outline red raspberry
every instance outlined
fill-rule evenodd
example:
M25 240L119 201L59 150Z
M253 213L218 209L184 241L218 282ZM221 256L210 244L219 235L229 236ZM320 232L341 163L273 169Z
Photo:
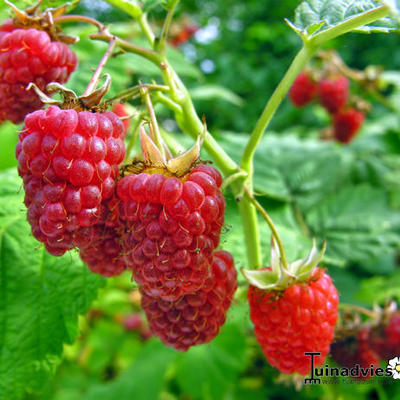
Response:
M340 365L347 368L353 368L358 364L360 368L368 369L368 373L364 376L360 372L359 376L354 378L363 380L371 377L369 366L374 365L376 369L379 365L379 357L371 348L369 344L369 336L370 332L368 328L361 330L353 336L349 336L337 341L333 342L331 346L331 358Z
M309 73L305 72L301 72L298 76L294 82L289 92L289 97L293 104L298 107L301 107L311 102L314 98L317 90L317 86L315 82L312 78Z
M348 97L349 91L349 83L348 79L344 76L339 76L334 79L323 79L319 82L318 87L318 94L319 100L321 104L329 113L334 114L346 105Z
M378 354L381 359L386 360L391 358L396 355L400 354L400 312L395 312L391 317L389 321L386 326L381 326L376 328L372 330L369 339L371 348Z
M363 122L365 117L364 113L353 108L349 108L346 110L340 111L334 115L333 120L334 131L334 135L337 140L342 143L349 143L353 138L360 128Z
M160 338L164 344L185 352L190 346L210 342L218 333L220 328L225 322L227 310L229 309L233 295L237 287L236 274L232 257L227 251L218 251L213 254L212 273L206 283L196 291L184 295L173 301L169 301L147 295L146 291L142 289L142 306L148 319L151 333Z
M118 181L117 194L120 200L119 215L121 222L125 227L123 238L123 245L128 264L133 264L133 275L138 284L142 286L147 295L159 297L169 301L174 301L185 293L198 290L210 276L213 250L219 245L219 239L224 220L225 200L219 188L222 181L221 174L211 166L199 165L182 179L163 175L156 169L136 175L129 175Z
M334 328L337 319L338 293L329 276L323 270L316 268L308 282L295 284L282 291L269 291L250 286L248 293L248 299L250 306L250 316L255 328L255 335L269 363L284 373L290 373L297 372L304 375L310 373L310 358L304 355L305 352L320 352L321 356L315 357L315 366L320 366L329 352L329 347L334 335Z
M122 139L123 125L117 116L111 112L95 113L86 111L78 112L72 109L62 110L56 106L52 106L45 110L39 110L26 116L24 128L20 134L16 152L19 174L24 179L25 203L28 208L27 218L32 227L33 235L46 246L47 250L54 255L60 255L74 246L74 234L81 228L93 226L102 221L105 207L101 202L114 194L115 180L118 173L118 165L125 157L125 147Z
M78 234L83 234L82 239L86 239L89 243L85 244L83 242L79 243L74 242L80 250L80 256L83 261L86 262L91 271L106 277L116 276L121 274L126 268L125 260L122 255L122 248L120 242L120 238L117 231L113 228L100 225L90 229L87 233L79 231ZM87 234L91 235L92 239L88 241Z
M50 36L44 31L31 28L27 29L16 28L10 20L6 20L0 27L0 122L7 120L17 124L24 120L25 115L37 109L42 108L43 104L33 90L26 91L26 87L30 82L35 83L43 92L49 82L56 82L63 83L67 81L71 73L75 70L77 63L77 57L66 44L51 40Z
M116 103L111 111L119 117L126 117L129 115L128 114L125 108L124 104L118 103ZM131 120L129 119L124 119L122 122L124 126L125 130L125 135L128 131L130 126Z

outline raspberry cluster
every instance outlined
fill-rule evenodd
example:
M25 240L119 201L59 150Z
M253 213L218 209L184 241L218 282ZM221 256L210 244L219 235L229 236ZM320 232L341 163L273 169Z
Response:
M125 157L125 149L122 137L124 128L119 118L111 112L95 113L84 111L78 112L72 109L63 110L56 106L52 106L45 110L34 111L25 118L25 125L19 136L16 152L19 174L23 179L25 191L25 204L28 208L27 218L32 228L33 235L44 244L49 253L58 256L63 254L74 247L91 243L90 237L96 237L96 232L86 233L86 239L79 231L83 228L90 228L98 230L98 223L103 227L107 209L103 202L113 195L119 165Z
M119 180L117 188L117 195L119 203L117 214L122 237L123 257L127 266L133 270L133 277L139 285L142 296L142 306L149 320L150 331L167 345L185 352L190 346L207 342L217 335L219 328L223 324L236 287L236 272L231 255L223 251L214 252L219 244L221 229L224 222L225 200L219 188L222 182L221 176L217 170L210 166L202 164L197 166L181 178L168 174L162 169L148 168L146 172L128 175Z
M191 346L206 343L213 339L218 333L220 328L225 322L227 310L229 309L233 295L237 287L235 270L232 257L227 251L218 251L214 253L211 273L206 282L195 291L185 294L174 300L170 301L146 295L146 291L142 286L142 306L148 319L151 332L160 338L164 344L171 346L180 351L185 351Z
M197 291L210 276L213 250L218 246L220 234L224 221L225 200L219 188L222 181L221 174L211 166L199 165L190 172L185 181L173 176L167 177L160 173L149 174L145 172L129 175L121 179L118 184L117 193L120 201L119 217L126 229L122 244L127 262L132 265L134 278L147 294L171 301L178 299L183 293Z
M309 71L303 71L295 80L289 92L289 97L295 106L300 107L309 104L312 100L317 99L321 105L325 108L332 117L333 135L338 142L345 143L349 143L359 130L364 120L365 116L363 112L348 104L349 94L349 80L344 76L339 74L332 77L325 77L317 81Z
M42 103L35 92L26 90L27 85L32 82L36 84L40 90L45 91L46 85L50 82L56 82L63 83L67 81L70 75L75 69L77 65L77 57L66 44L56 41L52 41L47 32L31 28L27 29L17 28L11 20L7 20L0 25L0 122L7 120L17 124L23 121L26 114L38 109L42 108Z
M249 286L248 297L250 308L250 317L254 325L255 336L263 351L269 363L277 368L282 372L288 374L296 372L306 375L310 370L310 358L304 355L305 352L321 352L320 356L315 358L315 366L321 365L329 351L330 345L334 336L334 328L337 320L338 294L329 275L317 267L307 282L291 285L285 291L262 290L254 286Z

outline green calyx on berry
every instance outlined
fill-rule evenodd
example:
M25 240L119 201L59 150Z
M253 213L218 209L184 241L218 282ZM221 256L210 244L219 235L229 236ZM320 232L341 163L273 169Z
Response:
M52 82L47 85L45 90L49 93L59 93L63 96L63 100L57 100L50 97L40 90L34 83L30 83L25 90L33 89L44 104L56 105L63 109L74 109L77 111L83 111L87 110L99 112L105 111L107 104L100 104L103 98L111 87L111 77L109 74L105 74L105 81L103 85L86 95L78 96L75 92L56 82Z
M308 281L312 275L314 270L322 259L326 248L326 242L324 241L321 251L318 250L314 239L311 251L306 258L297 260L288 264L287 267L283 265L279 248L274 236L272 236L271 243L271 267L258 270L250 270L242 269L242 273L250 284L262 290L268 290L281 291L296 283Z

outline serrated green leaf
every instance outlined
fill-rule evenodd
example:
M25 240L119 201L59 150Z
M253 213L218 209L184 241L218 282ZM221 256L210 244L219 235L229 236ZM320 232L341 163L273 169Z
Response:
M311 35L316 32L315 27L323 23L318 32L325 30L357 16L361 14L372 10L376 8L380 5L377 1L369 0L305 0L296 8L295 15L295 26L299 29ZM357 28L357 30L364 32L389 32L391 28L384 25L394 25L393 20L385 19L375 24Z
M346 187L335 195L330 195L306 215L306 221L314 236L326 239L328 245L327 250L327 256L346 262L352 261L360 264L365 260L376 257L390 251L397 247L400 240L398 232L400 227L400 213L389 210L387 196L383 190L366 185L352 186Z
M104 279L91 273L75 254L67 254L62 257L51 257L45 250L32 236L26 218L26 214L21 187L21 181L14 170L0 173L0 303L0 399L17 400L22 398L25 391L35 392L40 390L53 372L60 360L64 343L72 343L78 334L77 315L85 313L96 296L98 288L103 286Z

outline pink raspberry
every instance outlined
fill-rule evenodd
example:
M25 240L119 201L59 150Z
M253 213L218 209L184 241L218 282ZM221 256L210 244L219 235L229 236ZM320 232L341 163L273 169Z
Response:
M162 298L169 301L174 301L185 293L192 292L201 288L205 281L210 278L213 251L219 244L219 239L224 220L225 200L219 188L222 181L221 174L211 166L199 165L183 178L165 176L160 173L143 172L137 175L128 175L118 182L117 195L121 201L119 208L119 218L125 230L122 243L128 264L132 265L134 278L148 295Z
M70 75L75 69L77 65L77 57L66 44L51 39L47 32L31 28L27 29L15 27L11 20L6 20L0 27L0 121L9 120L16 124L22 122L26 114L43 107L42 103L33 90L25 91L29 83L35 83L43 92L49 82L56 82L63 83L67 81Z
M205 283L197 290L189 294L185 294L174 300L165 300L149 296L142 287L142 306L148 320L151 333L161 339L163 343L181 351L186 351L191 346L209 342L217 335L226 318L226 314L231 304L233 295L237 287L236 277L237 276L232 257L227 251L218 251L213 254L211 275Z
M52 106L45 110L39 110L26 116L25 125L19 136L16 152L19 174L24 179L25 197L25 204L28 208L27 218L32 227L32 232L37 239L45 244L48 251L54 255L60 255L74 246L74 235L80 228L94 226L103 220L106 207L101 203L113 195L115 186L115 179L118 174L118 166L125 157L125 149L123 141L123 124L116 115L110 112L96 113L85 111L78 112L72 109L63 110L56 106Z

